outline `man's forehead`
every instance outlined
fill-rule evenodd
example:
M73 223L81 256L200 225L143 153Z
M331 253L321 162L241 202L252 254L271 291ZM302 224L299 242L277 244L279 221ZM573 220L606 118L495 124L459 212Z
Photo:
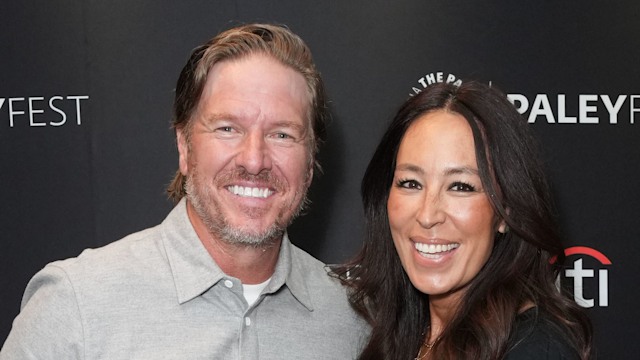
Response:
M224 117L231 120L248 119L263 117L268 117L279 123L297 123L301 126L309 127L312 110L311 94L305 79L300 73L270 57L264 56L251 56L235 60L226 60L215 65L209 73L197 106L197 112L208 119L215 120Z
M204 87L203 92L220 81L230 80L236 86L245 88L261 77L262 74L270 74L275 72L280 75L274 76L278 79L287 78L290 82L294 82L299 84L295 92L306 100L306 105L310 110L312 106L314 90L308 82L306 77L299 71L293 67L284 63L273 56L262 52L257 52L222 60L215 63L209 70Z

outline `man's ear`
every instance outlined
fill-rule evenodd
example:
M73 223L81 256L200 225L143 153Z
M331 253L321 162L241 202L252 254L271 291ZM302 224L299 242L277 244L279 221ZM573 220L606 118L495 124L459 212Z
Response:
M176 129L176 133L177 145L179 153L179 168L182 175L187 176L188 172L189 154L189 147L183 129Z
M311 162L310 166L309 164L309 167L307 175L306 184L307 188L309 188L312 182L314 173L314 162Z

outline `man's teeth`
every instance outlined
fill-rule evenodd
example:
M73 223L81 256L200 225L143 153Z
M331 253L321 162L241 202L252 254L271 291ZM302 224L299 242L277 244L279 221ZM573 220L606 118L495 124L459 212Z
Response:
M459 247L459 244L428 244L415 242L415 247L419 252L427 254L436 254L444 252L447 252Z
M234 185L226 188L233 194L245 197L251 197L266 198L273 193L267 188L245 187Z

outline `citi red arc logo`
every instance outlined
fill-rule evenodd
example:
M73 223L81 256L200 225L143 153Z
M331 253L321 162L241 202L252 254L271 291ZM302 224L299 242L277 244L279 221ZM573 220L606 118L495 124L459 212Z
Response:
M608 307L608 270L604 268L595 269L583 266L583 260L587 259L590 263L594 263L594 260L588 260L589 257L596 260L601 265L608 266L613 264L609 258L598 250L589 247L579 246L566 248L564 252L567 258L579 256L579 258L573 261L573 267L566 268L564 272L564 277L573 279L573 285L574 299L579 305L589 308L596 306L596 300L599 307ZM587 298L585 291L585 282L590 285L594 285L597 280L597 298ZM553 258L550 263L554 263L557 259ZM597 279L595 276L597 269ZM587 286L589 289L593 286ZM558 282L561 280L559 276Z
M569 257L569 256L573 255L580 254L588 255L594 258L604 265L612 265L611 261L601 252L592 248L581 246L576 246L565 249L565 256Z

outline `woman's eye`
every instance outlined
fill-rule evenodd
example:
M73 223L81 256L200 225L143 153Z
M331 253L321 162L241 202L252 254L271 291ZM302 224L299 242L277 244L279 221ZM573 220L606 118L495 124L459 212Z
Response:
M451 190L455 191L466 192L471 192L475 191L475 187L472 185L462 182L456 182L452 184L451 189Z
M400 180L397 182L397 186L402 188L409 189L422 189L422 185L416 181L414 180Z

